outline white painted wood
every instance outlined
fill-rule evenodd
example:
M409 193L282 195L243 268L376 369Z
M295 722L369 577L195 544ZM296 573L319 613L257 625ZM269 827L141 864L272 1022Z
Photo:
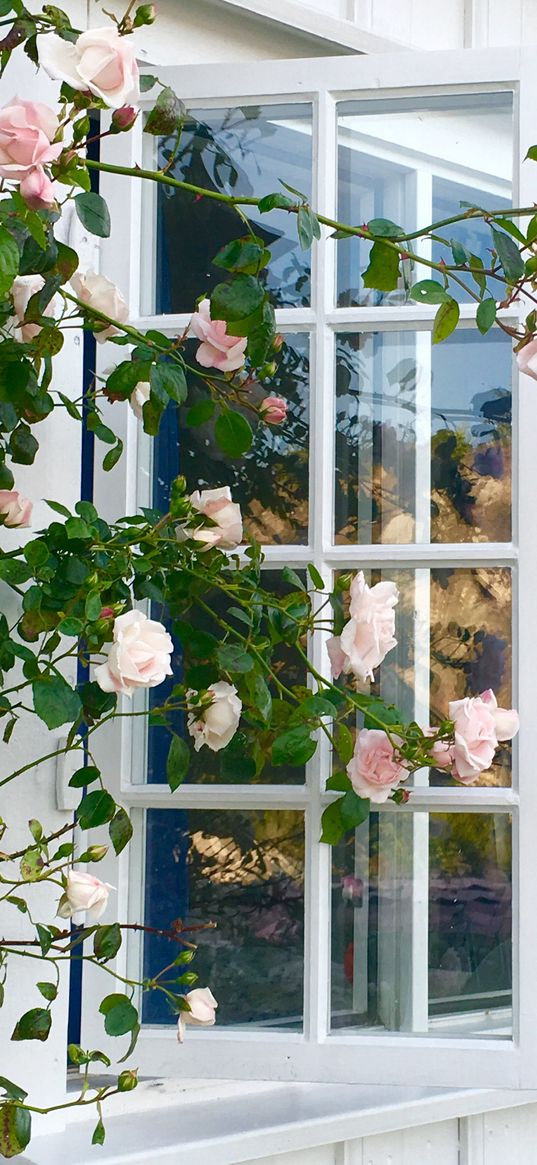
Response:
M364 1138L362 1145L362 1165L419 1165L459 1165L458 1142L458 1122L454 1120L436 1124Z
M516 1162L516 1165L535 1165L535 1153L537 1141L537 1105L531 1105L519 1110L506 1109L495 1113L486 1113L483 1118L484 1134L484 1165L505 1165L508 1161ZM475 1165L472 1160L469 1165Z

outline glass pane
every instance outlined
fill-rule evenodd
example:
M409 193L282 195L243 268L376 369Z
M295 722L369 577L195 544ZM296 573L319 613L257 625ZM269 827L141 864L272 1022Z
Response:
M185 419L187 408L208 398L207 388L194 375L190 376L188 406L184 410L172 405L168 407L154 443L153 480L154 505L165 512L168 504L170 484L179 473L185 474L189 491L228 485L243 514L245 535L267 544L306 544L308 540L309 446L309 338L307 334L287 334L277 361L277 370L270 383L270 391L282 395L290 404L285 426L277 428L259 422L247 408L243 412L255 429L254 442L249 452L238 460L231 460L223 454L214 437L214 419L196 427L186 426ZM267 394L255 384L249 393L256 404Z
M505 183L505 192L494 194L491 188L473 188L463 183L440 177L434 176L432 184L432 210L431 221L439 221L458 214L462 202L470 202L478 207L486 203L486 208L493 211L511 206L510 187ZM481 218L470 218L441 232L442 236L451 234L472 254L480 258L487 268L490 264L491 233L489 227ZM449 251L439 242L433 240L431 255L433 262L439 262L442 258L447 262L451 261ZM450 287L450 294L460 302L470 302L472 297L462 288L453 282ZM505 149L509 147L511 140L511 133L506 132L504 137ZM503 162L503 166L508 174L511 159L507 156ZM472 279L462 276L466 284L477 291Z
M509 569L493 567L465 568L446 567L433 569L399 570L390 567L382 571L363 572L370 585L382 580L394 580L399 590L399 601L396 610L396 635L398 642L375 673L375 683L362 685L363 690L377 694L400 709L404 721L416 720L422 727L439 724L447 717L449 701L478 695L489 687L495 691L499 706L512 707L512 650L511 573ZM491 787L511 786L511 743L503 742L498 749L491 769L481 775L476 784ZM430 770L429 782L434 785L454 784L451 777L437 770ZM413 779L421 785L427 781L427 773L421 772Z
M304 940L304 824L302 814L292 811L148 810L147 815L145 925L167 930L176 917L193 926L214 920L218 927L192 936L199 945L194 965L201 986L209 986L218 1001L217 1026L222 1027L249 1025L274 1029L297 1030L302 1028ZM144 940L144 976L151 977L170 961L170 941L147 933ZM143 1019L145 1023L166 1024L175 1022L167 1005L155 991L144 996Z
M344 102L338 105L339 144L338 157L339 196L338 217L342 223L360 224L378 218L390 219L409 233L431 222L458 213L460 200L493 207L510 204L512 169L512 93L475 94ZM422 276L407 260L398 289L385 293L363 287L362 276L367 265L371 244L357 239L338 241L337 301L339 306L406 303L408 287ZM459 236L480 254L488 231L464 227ZM460 234L457 226L442 231L442 237Z
M444 342L433 346L430 331L414 331L338 334L336 350L336 419L335 540L337 544L510 541L511 534L511 398L512 355L510 339L496 329L482 337L473 329L460 329Z
M511 998L512 971L511 822L508 814L375 814L334 849L332 887L332 1029L443 1035L510 1037L512 1029Z
M254 759L249 755L248 740L243 731L244 721L227 748L216 753L204 746L198 753L191 749L191 762L185 783L302 784L305 777L304 767L284 766L272 767L269 760L261 772L257 772ZM176 683L183 680L196 689L208 685L221 677L211 665L196 666L195 673L185 669L178 637L175 637L177 648L172 659L173 676L167 678L158 688L149 690L150 706L162 705ZM171 738L167 729L156 726L147 728L147 771L142 774L142 783L158 784L167 782L166 767ZM291 645L281 644L273 651L273 671L285 685L306 684L306 675L302 659ZM221 641L222 630L217 622L211 620L206 611L193 605L188 614L189 626L211 634ZM244 630L243 625L228 614L229 600L226 593L215 591L204 599L216 616L226 619L240 632ZM277 570L265 570L263 574L263 586L272 594L279 596L291 592L294 588L283 581ZM181 735L186 735L185 714L176 713L173 728ZM276 684L268 680L274 699L278 696ZM298 571L299 576L305 581L305 573ZM241 696L241 680L237 687ZM191 738L187 736L189 744L193 744Z
M191 111L191 118L184 127L179 148L170 166L175 141L171 138L160 141L159 162L176 179L226 194L260 197L276 190L285 193L280 180L312 197L311 105L299 103L290 105L262 105ZM143 311L162 313L192 312L195 300L221 282L226 273L212 263L218 251L231 240L245 234L245 225L231 206L206 198L198 200L191 192L160 186L157 195L157 250L153 301L143 304ZM301 306L310 303L310 253L299 250L295 218L280 210L264 216L253 207L249 217L256 233L272 251L273 261L263 275L274 306Z

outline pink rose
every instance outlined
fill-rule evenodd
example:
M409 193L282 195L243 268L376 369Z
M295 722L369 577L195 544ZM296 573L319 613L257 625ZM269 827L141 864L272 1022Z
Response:
M44 104L25 101L15 97L12 103L0 109L0 176L21 182L33 169L57 159L62 149L61 143L52 144L59 128L59 121L53 110Z
M94 310L112 318L120 324L128 322L129 308L121 293L113 282L106 277L89 270L84 274L77 272L71 277L71 284L77 298ZM95 332L95 339L101 344L121 330L112 324Z
M408 771L396 758L396 753L386 733L381 730L362 729L357 737L354 754L347 767L347 772L355 791L359 796L368 798L375 803L384 803L391 793L408 777Z
M139 72L136 60L135 46L129 37L119 36L111 25L90 30L81 34L74 43L68 42L55 34L42 34L37 37L39 63L53 79L63 81L76 90L90 92L104 101L109 107L118 109L127 104L138 102L140 96L139 85Z
M351 673L363 680L373 677L373 669L379 666L387 654L398 643L394 637L395 623L394 608L398 601L398 591L394 583L389 581L377 583L371 589L365 582L363 572L359 571L353 580L350 590L350 618L339 637L332 636L327 642L333 677L337 679L341 673Z
M163 682L166 676L173 674L170 664L173 647L172 639L161 623L149 619L140 611L132 610L114 619L113 642L106 662L95 668L95 679L103 691L120 693L130 697L138 688L152 688Z
M47 175L42 167L39 166L30 171L20 182L20 193L29 207L35 210L44 209L48 209L54 205L55 201L55 195L54 184Z
M238 728L242 709L242 703L234 686L224 681L218 681L208 687L207 695L211 697L211 702L205 709L199 705L199 694L191 689L187 694L189 709L187 724L188 732L195 739L194 747L197 752L204 744L213 752L219 751L227 746Z
M449 703L449 717L454 723L453 768L453 776L462 783L470 784L476 780L482 772L490 768L498 742L493 713L481 697L467 698Z
M486 691L482 692L480 698L492 714L494 721L495 730L498 741L503 741L512 739L518 732L520 724L518 712L513 709L508 710L498 707L495 695L491 689L487 689Z
M135 122L138 116L138 111L131 105L126 105L114 111L111 119L112 125L117 132L122 132L131 129Z
M277 396L267 396L263 402L261 407L263 420L268 423L274 425L281 424L286 418L288 405L284 398Z
M245 359L245 351L247 343L247 337L238 337L227 334L227 326L224 320L212 320L210 313L210 301L206 298L199 303L198 310L193 314L190 324L191 332L202 341L196 353L196 361L203 367L209 368L213 367L225 372L235 371L243 366Z
M204 543L206 548L217 545L222 549L235 549L242 540L243 532L241 512L239 505L233 502L229 486L192 492L189 499L194 509L203 515L211 519L214 525L210 527L189 531L189 536Z
M193 1026L205 1027L214 1026L216 1017L215 1012L218 1004L209 988L195 988L189 992L184 997L189 1006L189 1011L182 1011L179 1016L177 1038L179 1042L183 1043L186 1023Z
M64 893L60 900L57 913L60 917L67 919L75 917L82 913L87 913L87 921L97 921L105 911L108 902L109 894L114 887L83 871L71 869L66 874Z
M532 378L537 379L537 336L522 347L516 354L516 359L519 370Z
M454 745L445 740L438 740L433 745L431 749L431 756L437 768L450 768L454 762ZM436 731L433 728L432 732Z
M4 517L3 525L10 528L27 528L31 525L32 511L33 507L32 502L21 495L19 491L13 490L0 490L0 516Z
M11 290L14 312L10 322L14 325L14 338L19 342L28 342L35 338L41 330L41 326L35 322L23 323L30 299L42 289L45 283L44 277L37 274L23 276L17 276L14 280ZM58 297L54 296L46 306L42 314L54 318L58 305Z
M150 382L144 381L137 384L129 398L129 403L131 408L138 420L143 421L143 407L150 397Z

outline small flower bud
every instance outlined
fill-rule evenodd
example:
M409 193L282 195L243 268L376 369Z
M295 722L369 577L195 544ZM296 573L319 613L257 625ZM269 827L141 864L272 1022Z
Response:
M99 615L99 619L103 620L107 620L115 617L115 610L111 607L107 606L102 608Z
M131 129L137 118L138 112L132 105L125 105L113 112L111 121L113 129L117 132L123 132Z
M84 852L83 857L85 862L98 862L102 860L108 852L108 846L93 844Z
M279 352L282 348L284 344L284 338L281 333L277 333L274 338L272 346L275 352Z
M260 371L260 375L263 379L273 377L276 373L277 369L277 365L275 361L273 361L266 364L262 367Z
M118 1091L123 1092L130 1091L136 1088L138 1084L137 1074L136 1070L124 1070L119 1076L117 1082Z
M136 10L133 21L133 28L140 27L146 25L150 25L154 23L157 14L155 5L151 4L141 4Z

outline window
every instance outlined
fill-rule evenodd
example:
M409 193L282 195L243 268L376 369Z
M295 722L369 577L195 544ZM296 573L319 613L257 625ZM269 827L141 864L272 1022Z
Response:
M137 842L107 875L118 887L118 910L158 928L176 916L218 920L218 931L201 939L197 969L219 998L219 1024L211 1031L189 1032L188 1047L178 1052L173 1027L158 1006L147 1003L137 1055L144 1073L482 1086L535 1086L531 873L521 881L522 862L532 862L537 809L533 784L531 667L537 646L531 595L535 569L531 519L533 389L530 382L514 387L510 340L497 329L482 339L475 328L475 306L461 293L461 327L444 345L432 345L433 309L409 299L410 268L396 291L383 296L362 286L367 245L325 237L310 255L297 249L293 223L284 213L253 217L255 229L272 243L276 261L268 278L286 346L274 386L291 402L291 422L283 434L258 433L253 456L235 465L221 464L208 425L182 433L180 415L170 413L152 452L128 416L128 458L95 487L103 510L128 506L165 502L166 488L179 470L192 487L230 483L251 531L266 544L266 568L276 578L286 563L299 572L313 561L326 579L362 568L370 581L393 577L399 586L398 647L379 669L379 691L423 723L445 715L448 699L493 686L506 706L517 700L524 723L515 766L508 748L478 787L458 788L440 774L416 775L409 805L383 808L332 852L318 842L330 757L324 740L305 770L273 771L259 784L241 766L240 754L225 769L200 753L192 779L171 796L163 778L164 758L157 728L146 738L126 720L121 741L108 739L105 758L118 772L117 793L137 819ZM220 188L266 193L277 188L279 178L309 193L317 210L349 222L387 216L412 228L458 212L460 200L495 206L534 200L519 184L518 161L532 141L530 78L520 75L520 60L502 54L424 54L258 63L250 67L170 70L170 80L193 112L174 168ZM188 198L140 184L128 214L111 178L105 192L113 213L125 223L122 252L103 251L104 268L129 293L137 323L176 333L186 327L193 302L217 277L210 258L237 230L233 213L206 201L195 215ZM148 971L162 960L161 939L134 937L123 957ZM113 161L142 161L142 136L135 145L112 138ZM467 220L463 239L476 255L488 243L480 222ZM326 668L323 641L310 644L317 667ZM281 666L296 672L297 662L288 656Z

